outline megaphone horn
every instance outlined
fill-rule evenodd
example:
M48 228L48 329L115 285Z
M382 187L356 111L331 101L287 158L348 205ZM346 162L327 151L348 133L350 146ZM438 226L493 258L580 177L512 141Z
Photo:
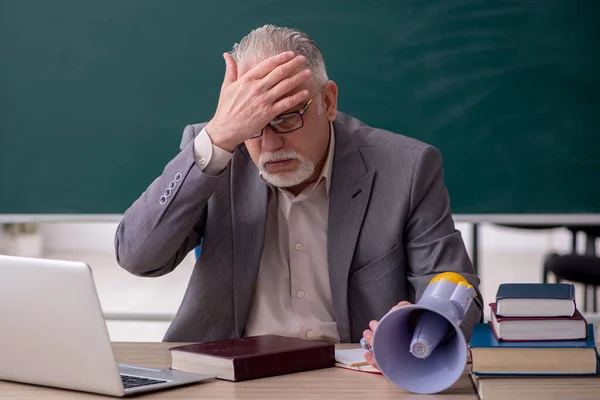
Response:
M476 292L472 286L459 273L447 272L438 275L432 279L417 304L401 307L391 311L381 319L375 330L373 338L373 355L380 370L385 377L397 386L414 393L426 394L439 392L453 385L461 375L466 365L468 348L466 340L459 326Z

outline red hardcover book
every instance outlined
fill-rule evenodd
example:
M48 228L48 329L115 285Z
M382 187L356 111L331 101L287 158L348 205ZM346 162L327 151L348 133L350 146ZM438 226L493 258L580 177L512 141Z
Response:
M170 349L172 361L171 368L177 370L213 375L220 379L239 381L266 377L335 366L335 347L333 343L323 341L309 340L272 335L257 336L177 346Z
M576 308L574 315L570 317L501 317L496 314L496 303L490 303L491 316L490 323L493 333L499 341L545 341L568 340L583 340L587 338L587 321Z

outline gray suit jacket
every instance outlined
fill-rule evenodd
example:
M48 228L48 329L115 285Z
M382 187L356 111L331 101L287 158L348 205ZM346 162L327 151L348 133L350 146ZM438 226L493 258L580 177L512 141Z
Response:
M455 230L451 216L449 198L443 179L442 158L435 148L413 139L365 125L357 119L339 113L334 123L336 144L331 181L328 228L328 263L334 314L342 342L358 342L371 319L379 319L401 300L417 301L432 278L443 270L461 273L476 289L480 281L474 272L459 231ZM241 145L224 171L218 176L205 175L194 161L193 139L203 128L203 124L186 126L181 144L181 151L126 212L116 232L115 243L117 260L122 267L136 275L153 277L166 274L173 270L203 237L203 246L178 313L164 337L164 341L205 341L239 337L243 335L257 277L264 238L268 191L246 149ZM463 321L462 328L467 338L482 315L482 300L479 292Z

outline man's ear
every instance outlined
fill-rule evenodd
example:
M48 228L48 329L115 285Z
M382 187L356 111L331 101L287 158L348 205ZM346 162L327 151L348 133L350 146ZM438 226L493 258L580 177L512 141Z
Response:
M337 114L337 102L338 90L337 86L334 81L330 80L324 87L322 92L323 94L323 99L325 106L325 112L328 119L331 122L335 121Z

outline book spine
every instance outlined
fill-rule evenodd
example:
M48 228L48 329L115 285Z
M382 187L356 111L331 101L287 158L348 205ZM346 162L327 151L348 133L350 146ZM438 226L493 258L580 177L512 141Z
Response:
M599 357L598 350L597 346L594 346L594 349L596 357L596 375L600 374L600 361Z
M570 285L572 286L569 286L569 299L574 301L575 303L575 289L574 285ZM586 288L587 290L587 285Z
M256 356L234 360L234 373L235 381L240 381L292 373L335 366L335 348L333 344L331 346L318 348L305 349L289 352Z

